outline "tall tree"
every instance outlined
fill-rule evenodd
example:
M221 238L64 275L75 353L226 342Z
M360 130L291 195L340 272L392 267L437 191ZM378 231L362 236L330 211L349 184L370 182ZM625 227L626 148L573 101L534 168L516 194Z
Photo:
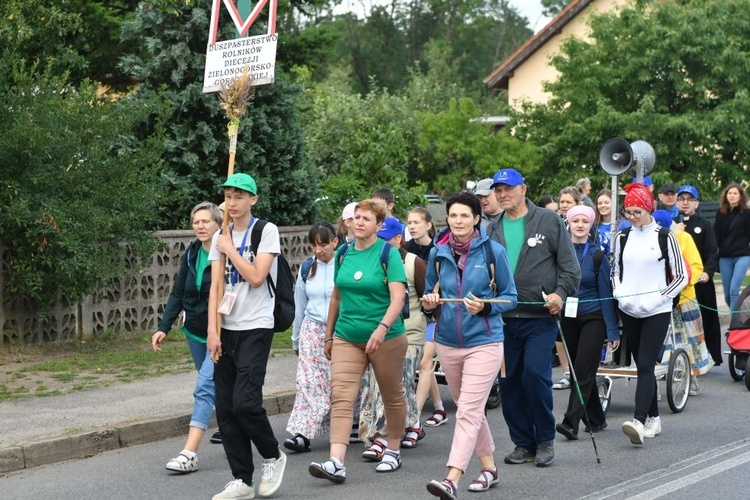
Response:
M541 4L543 8L542 13L546 16L551 17L556 15L568 5L573 1L571 0L541 0Z
M655 146L657 161L653 176L657 183L669 180L676 183L689 182L696 185L708 196L715 196L725 183L744 178L750 163L750 154L746 146L750 137L750 123L747 118L750 96L746 88L750 75L750 0L719 2L708 0L667 0L659 2L637 0L633 6L622 9L619 13L592 17L590 42L570 37L552 62L561 76L545 88L553 96L547 104L527 106L519 117L518 133L540 145L548 172L557 172L544 181L559 185L565 179L575 179L583 164L603 181L604 173L596 166L600 147L606 139L618 136L631 141L643 139ZM638 30L622 29L637 24Z

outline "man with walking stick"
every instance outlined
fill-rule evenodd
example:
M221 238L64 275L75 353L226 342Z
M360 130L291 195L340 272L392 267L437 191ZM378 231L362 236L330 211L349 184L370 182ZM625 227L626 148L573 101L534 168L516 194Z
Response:
M580 269L573 246L561 219L551 211L538 209L526 196L527 187L521 174L516 169L508 168L497 172L493 178L493 190L504 213L487 227L489 237L501 243L507 250L518 293L518 307L503 314L505 325L505 354L506 378L501 380L501 395L503 402L503 412L515 450L505 457L505 462L511 464L535 462L538 467L547 467L554 459L555 418L553 410L551 354L557 335L557 327L553 316L560 313L564 300L576 293L580 280Z

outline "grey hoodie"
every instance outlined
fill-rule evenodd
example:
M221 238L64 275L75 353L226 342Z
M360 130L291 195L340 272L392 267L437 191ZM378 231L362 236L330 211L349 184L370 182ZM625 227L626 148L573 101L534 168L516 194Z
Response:
M524 216L524 240L518 260L514 276L518 295L518 307L503 314L503 318L549 318L550 314L543 306L544 299L542 295L543 290L546 294L557 293L563 301L577 292L580 283L581 271L571 239L560 217L552 211L537 207L527 198L526 203L529 212ZM487 233L490 238L506 246L506 242L503 227L505 212L499 217L493 220L487 228ZM522 304L522 302L537 302L538 304Z

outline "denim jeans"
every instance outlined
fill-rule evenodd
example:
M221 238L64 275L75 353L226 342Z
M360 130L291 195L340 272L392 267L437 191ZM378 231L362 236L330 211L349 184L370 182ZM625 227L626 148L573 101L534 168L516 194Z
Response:
M740 293L740 288L750 266L750 256L743 256L739 257L719 257L719 268L721 276L725 302L730 309L734 307Z
M215 387L213 378L214 370L214 363L211 359L205 343L199 342L191 338L186 336L187 340L195 366L198 371L198 377L193 393L195 402L192 417L189 425L203 430L207 430L209 425L214 406L215 396Z

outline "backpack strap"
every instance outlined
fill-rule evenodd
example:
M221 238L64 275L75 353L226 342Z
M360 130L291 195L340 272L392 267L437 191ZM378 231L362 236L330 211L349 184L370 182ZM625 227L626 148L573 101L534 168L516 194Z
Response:
M627 241L628 236L632 228L632 227L618 233L620 242L619 245L619 259L618 259L619 277L620 283L622 283L623 275L623 256L625 245Z
M482 246L484 247L485 261L486 265L487 265L490 278L489 286L493 291L496 296L497 288L495 277L495 262L494 253L492 253L491 244L489 240Z
M667 247L669 230L663 227L660 227L658 237L659 246L661 251L662 259L664 260L665 268L665 274L666 280L665 282L668 286L672 279L672 274L671 267L669 261L669 256Z
M339 251L338 258L338 263L339 267L341 266L346 255L350 247L354 244L353 241L352 242L346 243L343 245Z
M314 257L310 257L304 261L301 265L300 272L303 282L306 283L311 269L314 261Z
M380 258L380 262L384 272L384 278L383 283L387 286L388 282L387 267L391 248L394 248L388 242L384 242L383 246L381 250Z
M263 230L267 222L266 220L258 219L253 225L251 231L250 239L253 253L257 256L257 251L259 247ZM265 280L271 297L275 297L276 293L276 286L271 276L270 269Z
M602 261L604 255L604 251L599 248L595 251L593 257L593 261L595 276L598 283L598 278Z

